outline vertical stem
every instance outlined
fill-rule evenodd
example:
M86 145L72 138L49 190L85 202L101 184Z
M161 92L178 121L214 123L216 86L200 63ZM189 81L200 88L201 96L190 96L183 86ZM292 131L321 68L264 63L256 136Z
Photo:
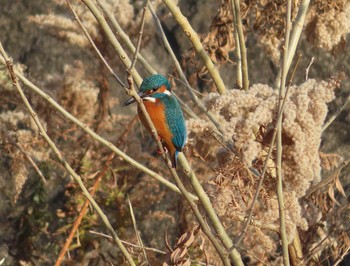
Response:
M283 191L282 161L282 152L283 148L282 143L282 120L277 125L277 160L276 164L277 180L277 196L279 208L279 215L281 235L282 246L283 260L284 265L288 266L290 265L289 258L288 245L288 241L286 232L285 215L285 211ZM291 26L291 0L287 0L286 22L285 37L285 42L283 54L282 65L282 73L279 93L278 114L282 107L283 98L286 97L285 92L286 79L289 67L288 64L288 57L289 45Z
M234 32L235 43L236 47L235 52L237 60L236 67L237 67L236 74L236 84L241 88L243 87L242 80L242 59L240 47L238 32L236 25L235 18L236 20L236 14L235 9L234 0L231 0L231 6L233 18Z
M249 87L249 78L248 73L247 56L245 42L244 37L243 28L240 10L240 1L238 0L230 0L233 1L235 18L234 16L234 19L236 28L238 32L238 36L240 49L242 62L242 66L243 84L243 89L248 91Z
M300 4L297 16L294 22L294 26L291 33L290 40L288 44L288 53L287 66L288 70L290 66L293 58L295 54L296 48L299 41L300 37L303 27L310 0L302 0L301 4ZM280 69L275 81L275 88L279 88L280 82L281 82L282 70Z
M218 94L226 94L226 88L220 75L214 64L208 55L203 46L197 34L194 30L189 23L187 19L182 13L178 6L171 0L163 0L164 3L168 8L176 21L181 27L186 36L188 37L192 44L196 52L199 56L205 65L215 84L217 88Z

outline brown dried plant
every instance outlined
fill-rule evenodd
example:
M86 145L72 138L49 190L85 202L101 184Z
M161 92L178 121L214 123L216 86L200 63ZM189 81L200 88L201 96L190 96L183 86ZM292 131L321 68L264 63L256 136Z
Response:
M167 255L163 264L163 266L168 266L172 265L177 266L190 266L191 264L191 260L189 254L188 256L188 251L189 249L193 244L197 235L200 231L200 227L196 226L189 231L183 234L178 240L176 245L173 250L167 243L169 251Z
M238 156L234 155L228 150L221 149L218 153L213 147L205 149L212 152L211 158L217 158L218 165L215 169L215 175L210 182L213 186L210 191L216 211L230 224L230 220L237 220L247 212L253 198L259 178L249 171L246 167L252 167L261 173L274 127L278 97L278 93L268 86L261 84L255 84L247 91L233 90L225 95L209 94L206 100L208 109L216 115L228 138L232 139ZM293 239L297 229L308 231L310 218L300 201L312 183L318 183L321 179L321 168L319 150L322 132L322 127L328 111L327 104L334 99L334 90L339 84L341 76L326 81L318 82L314 80L309 80L298 86L294 85L290 88L283 117L283 155L282 168L284 179L284 193L286 216L287 236L290 243ZM253 220L262 223L262 228L250 228L243 242L247 248L261 260L268 261L272 258L278 259L277 244L278 235L268 229L274 226L278 226L278 205L275 193L276 182L275 165L275 152L268 163L267 177L260 192L261 198L255 206ZM211 132L210 125L206 123L199 123L193 119L188 121L188 127L190 131L190 142L195 146L197 142L201 143L202 149L213 144L200 142L203 138L208 139L207 134ZM232 234L239 234L242 227L235 225Z

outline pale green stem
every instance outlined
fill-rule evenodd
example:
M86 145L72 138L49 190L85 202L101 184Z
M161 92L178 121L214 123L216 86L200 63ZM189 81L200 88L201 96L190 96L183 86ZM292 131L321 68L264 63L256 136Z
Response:
M145 248L138 229L137 226L136 220L133 209L131 202L128 195L128 201L130 213L134 229L136 236L138 240L139 244L141 248L146 262L150 265L148 259Z
M25 105L37 126L40 132L40 133L51 148L59 160L78 184L82 191L93 207L99 215L106 227L109 232L112 236L117 245L130 265L136 266L131 256L115 232L108 219L99 206L92 197L86 188L81 179L75 172L64 158L54 143L47 134L37 115L31 106L22 89L18 82L14 67L11 62L3 48L0 41L0 52L4 59L14 86L19 93Z
M240 8L240 1L238 0L230 0L233 1L233 2L235 14L234 20L235 22L236 28L238 32L238 37L241 55L242 63L243 88L245 90L249 90L249 77L248 72L247 55L244 36Z
M90 0L82 0L82 1L89 9L99 23L106 35L106 36L119 56L124 65L127 69L130 68L131 64L131 60L130 59L121 45L114 35L113 32L109 26L107 22L96 5ZM137 71L133 71L132 76L136 83L138 87L140 86L142 82L142 78L141 77L138 73Z
M336 110L336 111L328 120L323 126L322 128L322 132L326 130L329 126L338 116L346 107L350 102L350 95L349 95L346 100L344 104Z
M290 264L289 260L288 243L285 220L285 210L283 190L282 162L282 148L283 150L282 141L282 121L278 121L277 126L277 140L276 144L277 148L277 160L276 164L277 180L277 196L279 208L279 216L282 246L283 262L285 266L289 266ZM288 56L290 35L292 25L291 20L291 0L287 0L286 24L285 35L285 44L283 53L282 68L281 85L280 83L279 97L278 110L280 110L282 105L283 100L286 96L285 93L285 88L287 75L289 68L287 60L288 60Z
M121 27L113 15L104 4L99 1L97 1L98 6L102 9L108 19L111 23L115 29L116 33L126 45L130 52L135 53L135 47L128 36ZM144 67L150 74L156 74L157 72L147 61L140 53L137 58Z
M310 2L310 0L302 0L300 5L299 8L297 16L294 22L294 25L292 30L288 47L288 57L286 63L287 61L287 69L289 69L295 54L296 49L302 32L307 12ZM280 69L275 81L275 88L278 89L280 85L282 73L282 69Z
M174 95L179 102L183 110L190 118L199 119L200 119L197 115L197 114L193 112L191 108L179 97L173 92Z
M235 9L234 0L231 0L231 6L233 17L234 32L235 44L236 47L235 52L237 60L236 65L237 68L236 73L236 84L241 88L243 88L242 77L242 59L240 47L238 32L235 21L236 15Z
M197 34L192 27L188 21L188 20L182 13L178 6L171 0L163 0L164 3L168 8L176 21L181 27L183 31L188 38L191 42L196 52L199 56L206 67L214 82L216 86L218 93L222 94L226 94L226 88L222 79L217 69L205 50Z
M242 266L244 265L242 261L241 257L239 253L236 249L231 249L233 245L231 238L228 235L225 229L215 211L212 205L208 196L201 185L194 172L191 168L183 153L179 153L178 158L183 168L185 173L189 179L194 190L205 210L219 238L222 242L227 250L229 250L229 255L234 265L238 265Z

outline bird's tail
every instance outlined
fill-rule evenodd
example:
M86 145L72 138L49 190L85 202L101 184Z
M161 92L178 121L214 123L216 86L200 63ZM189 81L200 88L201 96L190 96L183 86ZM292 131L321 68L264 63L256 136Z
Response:
M171 156L171 158L172 168L176 168L177 164L177 160L179 152L179 151L176 150L173 156Z

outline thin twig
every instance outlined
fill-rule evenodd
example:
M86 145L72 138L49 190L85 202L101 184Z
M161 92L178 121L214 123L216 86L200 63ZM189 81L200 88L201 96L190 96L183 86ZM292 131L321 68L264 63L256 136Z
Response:
M159 249L153 248L148 247L144 246L137 245L124 240L121 240L121 242L125 244L133 247L142 249L150 251L161 254L166 254L168 253L164 251ZM92 231L94 230L89 230L89 233L100 236L110 239L112 239L113 238L109 235L100 232Z
M245 42L242 21L240 9L240 1L238 0L231 0L234 6L234 14L235 28L238 32L238 37L239 43L235 45L238 46L239 44L241 56L242 73L243 81L242 83L244 91L249 89L249 78L248 71L247 56Z
M64 256L68 250L71 243L75 235L78 231L79 225L80 225L83 218L84 217L89 205L89 200L85 200L85 201L81 209L77 218L76 218L69 235L65 242L64 246L62 248L56 261L55 266L60 266L64 258ZM93 197L98 187L101 180L105 173L108 168L106 166L105 169L99 174L94 183L93 187L89 190L92 197ZM111 154L114 155L114 153Z
M31 157L31 156L28 152L23 149L19 143L16 143L14 139L8 134L7 133L6 137L9 141L11 145L15 146L26 158L29 162L40 177L45 185L46 183L47 185L47 181L43 174L37 165Z
M314 61L315 57L312 57L308 66L305 70L305 79L307 82L309 73L310 68Z
M134 55L132 63L129 69L130 71L134 71L135 66L137 61L139 57L139 52L141 44L143 32L144 27L145 23L145 15L147 10L146 5L143 9L141 20L141 24L140 28L139 35L137 42L136 49L135 48L133 56ZM149 2L148 0L147 3Z
M206 94L202 93L199 91L195 89L189 85L187 80L186 78L186 82L182 81L181 79L170 74L167 75L180 83L188 89L189 89L195 93L200 96L203 96L204 97L205 95ZM182 72L182 69L181 70Z
M188 20L182 13L178 6L171 0L163 0L164 3L168 8L176 21L181 27L183 31L193 45L194 48L197 53L206 67L214 82L216 86L218 93L222 94L226 94L226 88L222 79L217 69L205 50L197 34L189 23Z
M161 254L166 254L168 253L164 251L159 249L148 247L143 246L143 247L140 246L129 242L124 240L120 240L125 244L136 248L142 248L142 249L150 251ZM104 237L109 239L113 238L111 236L98 232L91 230L89 230L90 233L96 235ZM214 266L214 265L202 262L191 261L196 265L199 264L199 265Z
M69 249L70 244L77 231L78 228L86 212L89 205L89 201L87 200L86 199L82 207L78 216L75 221L68 237L64 245L61 250L58 258L56 262L55 266L59 266L62 261L65 254ZM100 172L96 178L96 180L91 190L90 189L91 196L95 196L94 195L98 187L101 180L105 175L108 170L110 170L110 165L115 155L116 154L112 152L108 157L106 161L105 165L101 172ZM116 143L120 143L125 136L130 131L132 127L135 123L136 119L132 119L124 131L119 137Z
M49 145L59 160L65 167L70 174L80 187L83 193L88 199L102 220L110 234L112 235L115 242L120 249L126 259L130 265L135 265L131 256L124 246L121 242L110 223L107 217L103 212L99 206L92 197L84 185L81 179L74 171L68 163L64 158L54 143L47 134L37 115L31 106L22 89L18 82L18 80L14 70L14 67L3 48L0 41L0 52L7 65L10 76L14 86L17 90L21 97L29 112L37 126L41 134L45 140Z
M134 213L132 205L128 195L127 199L128 199L129 208L132 221L134 229L138 242L141 247L144 257L148 265L150 265L142 240L140 234L138 230Z
M323 126L322 128L322 132L326 130L329 126L340 114L347 106L350 102L350 96L349 94L346 100L342 106L337 109L335 113L331 116Z
M303 198L308 198L310 195L318 190L322 189L321 188L326 186L333 181L334 181L334 176L338 176L341 172L343 168L350 164L350 160L345 160L337 167L328 173L326 174L328 175L323 176L322 180L318 183L309 188Z
M174 95L179 102L181 106L183 111L191 118L198 119L200 119L185 102L178 96L173 92Z

